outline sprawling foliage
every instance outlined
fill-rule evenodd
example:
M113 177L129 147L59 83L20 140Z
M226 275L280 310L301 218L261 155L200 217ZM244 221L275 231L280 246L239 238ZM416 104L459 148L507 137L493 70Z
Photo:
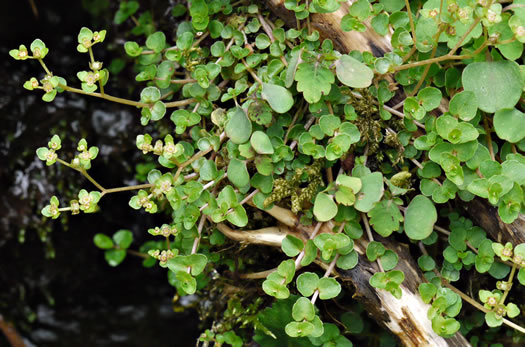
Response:
M82 190L63 208L55 195L41 213L55 219L62 213L96 212L103 201L105 194L137 190L128 203L131 208L169 216L170 222L147 230L155 238L132 252L133 233L122 229L111 236L95 234L95 245L104 250L109 265L118 266L130 252L144 257L144 265L168 268L168 280L182 296L213 286L218 266L232 263L216 252L226 236L237 241L281 245L284 260L261 283L265 293L282 301L248 322L258 330L255 340L278 339L303 338L301 345L352 345L333 323L323 323L316 301L337 298L343 286L334 276L338 269L349 270L359 264L357 242L368 245L363 255L381 269L370 278L370 285L401 299L405 274L396 268L400 255L377 240L385 238L405 239L420 247L418 262L426 281L418 287L422 300L429 305L428 318L437 334L447 337L471 329L457 320L465 300L484 312L486 324L492 328L504 323L525 331L508 320L521 314L518 305L507 300L516 280L525 286L525 244L498 243L453 208L452 202L482 198L495 207L503 223L512 223L524 209L525 161L525 119L522 93L525 86L521 61L525 39L525 3L487 0L354 1L340 23L342 31L373 31L390 39L393 50L378 58L368 52L338 52L330 39L323 39L310 25L310 14L339 11L340 0L285 1L286 8L296 14L297 28L286 28L281 20L273 20L260 4L241 1L232 6L229 0L199 0L172 7L172 15L181 19L174 35L157 30L148 10L135 19L140 7L136 1L122 2L114 22L123 23L131 17L137 24L124 48L137 70L136 80L144 85L138 102L114 97L104 91L110 73L93 53L106 38L106 31L79 30L77 50L90 56L88 69L77 73L82 88L73 88L43 63L49 49L37 38L28 49L23 45L9 53L17 60L36 59L46 71L43 79L32 77L23 87L44 90L42 100L50 102L63 91L89 95L139 108L141 124L158 123L154 134L136 134L136 148L158 161L147 173L147 183L106 189L87 173L99 151L82 139L78 142L78 153L70 162L58 155L62 142L56 134L36 155L50 166L56 162L78 171L94 184L94 191ZM499 281L470 297L451 285L464 273L486 273ZM283 223L295 221L302 233L279 233L278 227L241 231L231 227L251 229L269 226L260 221L260 211L267 211ZM228 329L208 330L200 339L239 346L243 344L231 323ZM327 270L319 275L313 267L299 271L315 262ZM401 89L406 94L395 104L393 98Z

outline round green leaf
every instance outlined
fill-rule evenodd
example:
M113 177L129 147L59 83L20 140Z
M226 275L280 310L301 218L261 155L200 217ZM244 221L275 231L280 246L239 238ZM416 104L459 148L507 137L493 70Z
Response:
M283 240L281 246L281 248L285 254L289 257L294 257L296 256L303 250L304 246L303 242L299 239L291 235L287 235Z
M94 243L98 248L105 249L110 249L114 247L114 244L111 238L104 234L99 233L94 236Z
M126 250L124 249L113 249L105 251L105 258L109 265L114 267L118 265L125 259L126 255Z
M315 328L313 324L309 322L290 322L285 326L285 330L287 335L293 337L302 337L310 335L313 332Z
M336 266L342 269L347 270L354 268L357 264L358 262L358 254L353 249L351 252L345 255L342 255L337 259Z
M293 306L292 311L292 316L295 321L301 321L305 320L310 321L314 319L315 315L315 308L311 301L304 297L300 297Z
M338 208L332 197L327 194L323 193L318 193L315 200L314 205L313 212L318 221L324 222L330 220L336 216Z
M417 195L410 203L407 208L405 215L405 232L410 239L417 240L422 240L428 237L433 231L434 224L437 220L437 212L435 207L431 200L422 195Z
M290 293L288 289L284 284L278 283L274 281L269 280L265 280L263 283L262 287L265 292L265 293L278 299L285 299L289 297Z
M521 285L525 286L525 268L521 268L518 273L518 275L517 277Z
M296 281L296 285L298 290L303 296L308 297L312 295L318 287L319 279L318 275L314 273L310 272L305 272L297 277Z
M270 139L266 133L261 131L256 131L252 134L250 142L253 148L257 153L262 154L272 154L274 153L274 149L271 143Z
M147 40L146 41L146 46L150 49L157 53L161 52L164 48L166 43L166 38L164 33L159 31L148 36Z
M496 133L501 139L514 143L521 141L525 136L525 114L518 110L514 108L508 108L499 110L494 114L494 118L493 120Z
M386 250L385 254L384 254L380 257L381 263L385 271L388 271L394 269L398 262L398 256L394 251L390 250Z
M419 92L417 97L419 101L423 107L427 112L432 110L436 108L440 105L442 94L440 90L436 88L432 87L426 87Z
M359 61L348 55L342 55L336 62L336 74L339 80L344 84L350 87L355 88L365 88L370 86L374 75L372 69L371 69L363 63ZM366 6L369 7L368 3Z
M383 194L384 190L383 179L381 172L374 172L361 177L362 187L357 195L357 199L354 206L358 211L365 212L369 212L374 206L381 198Z
M514 62L503 60L504 61L477 62L468 64L464 70L462 76L462 81L464 90L473 92L475 94L481 110L486 112L493 113L504 108L511 108L515 106L521 96L524 83L520 68L518 64Z
M270 105L272 109L278 113L285 113L290 110L294 103L293 97L289 90L281 86L273 84L263 83L263 87L261 95L263 99L267 101Z
M236 186L240 188L245 187L250 184L250 177L245 162L232 157L228 166L227 172L229 180Z
M454 115L465 121L469 121L475 117L477 112L478 104L477 98L475 93L471 91L462 91L462 92L455 94L451 100L449 106L449 111Z
M318 284L319 296L320 299L325 300L334 298L339 294L341 290L341 286L337 281L336 279L329 277L325 277L320 279Z
M188 294L194 294L196 290L197 284L196 279L186 272L184 271L178 271L176 274L176 278L179 282L180 280L180 285L184 291Z
M113 235L113 239L118 246L122 249L128 249L133 240L133 235L131 231L127 230L119 230Z
M230 138L233 143L237 144L241 144L247 142L250 138L252 130L252 124L243 109L237 107L232 116L226 125L225 129L226 135Z

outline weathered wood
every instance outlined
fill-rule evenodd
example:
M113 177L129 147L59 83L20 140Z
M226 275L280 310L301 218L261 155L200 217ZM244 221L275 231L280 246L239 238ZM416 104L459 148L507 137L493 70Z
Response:
M417 288L422 282L423 275L414 260L411 256L407 245L382 238L380 240L387 248L396 252L399 257L399 261L396 269L402 271L405 275L405 279L401 285L402 296L399 300L385 290L379 290L369 285L369 278L378 271L376 263L370 263L364 254L367 245L361 244L356 244L356 249L359 254L358 266L348 271L338 270L344 283L351 286L355 291L354 297L362 303L368 313L374 320L397 336L403 345L408 346L469 346L468 342L459 332L450 338L446 339L437 335L432 329L431 322L427 317L427 313L430 306L422 301Z
M342 30L340 25L342 17L347 14L352 2L351 0L341 4L340 8L336 12L326 14L316 13L310 15L310 24L312 28L319 31L321 38L330 38L334 43L334 48L343 53L349 52L353 50L367 51L371 52L376 56L383 56L385 52L390 52L392 49L389 35L384 37L371 30L367 30L363 33L354 31L346 32ZM296 27L296 20L294 12L287 10L284 5L285 0L267 0L266 4L271 11L285 22L288 27Z
M354 298L363 304L370 317L397 336L403 345L408 346L469 346L469 344L461 334L457 334L451 338L446 339L437 335L432 329L431 323L427 317L427 312L430 306L422 301L418 293L418 286L422 283L423 275L410 254L407 245L381 238L380 240L387 248L397 252L399 259L396 269L405 272L405 280L400 286L402 293L401 299L397 299L388 292L372 287L369 283L370 277L379 270L376 263L369 262L365 255L367 243L363 241L356 241L354 248L359 255L359 261L355 268L347 271L337 270L336 274L348 289L355 293ZM279 247L288 233L305 241L312 236L313 227L300 225L297 217L281 207L277 207L271 210L269 214L277 219L279 226L254 230L234 230L222 222L217 225L218 229L229 238L238 242ZM333 228L332 223L325 223L320 229L320 233L331 233ZM328 264L320 263L321 266L327 268Z
M521 214L518 217L512 224L505 224L498 215L497 208L491 205L488 201L477 198L469 202L461 203L461 205L474 223L484 229L493 240L504 243L506 242L510 242L514 245L525 243L525 215Z

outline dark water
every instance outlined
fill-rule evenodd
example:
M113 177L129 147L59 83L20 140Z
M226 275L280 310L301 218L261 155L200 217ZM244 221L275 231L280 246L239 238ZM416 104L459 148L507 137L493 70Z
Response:
M142 268L140 260L129 257L117 268L110 268L104 260L103 253L95 248L91 240L96 232L111 234L120 229L131 229L135 236L135 248L148 238L146 229L164 222L163 218L135 212L127 206L131 193L109 194L100 204L102 210L97 214L70 216L53 221L43 219L39 212L53 194L64 202L70 200L82 187L92 191L92 186L77 173L57 165L50 168L36 158L35 149L46 144L53 133L61 135L64 155L72 154L78 140L84 136L91 145L98 145L101 151L90 172L103 186L114 187L135 183L135 164L144 158L133 146L136 135L145 132L138 122L139 110L83 96L60 94L53 103L45 103L40 98L42 93L26 91L21 85L31 77L42 78L41 69L35 61L13 61L7 52L22 43L28 46L34 38L41 38L51 50L45 61L55 74L65 77L71 85L78 86L75 72L87 68L86 56L76 52L76 35L82 26L108 30L107 47L114 47L113 51L95 50L96 58L108 62L121 48L114 42L123 42L124 29L111 27L111 15L119 3L112 1L109 9L94 16L83 9L81 1L37 1L38 19L32 11L29 0L0 1L0 260L0 313L14 324L30 346L193 346L199 330L197 316L191 311L175 313L170 302L175 290L167 283L165 270ZM126 87L134 84L129 67L107 84L106 91L118 96L137 95L138 91ZM0 346L8 344L0 333Z

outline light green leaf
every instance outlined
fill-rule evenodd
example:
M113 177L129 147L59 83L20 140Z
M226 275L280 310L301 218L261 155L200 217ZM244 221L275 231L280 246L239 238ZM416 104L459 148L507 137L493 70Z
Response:
M278 113L285 113L290 110L294 103L293 97L289 90L281 86L267 83L263 83L263 87L261 95L263 99L267 101L270 105L272 109Z
M295 75L295 79L297 82L297 89L299 92L303 92L303 96L308 103L315 103L319 101L323 95L327 95L331 91L331 86L334 82L335 78L331 71L319 64L302 63L299 64Z
M342 55L336 62L336 73L339 80L344 84L350 87L355 88L366 88L371 85L374 74L372 70L367 66L363 63L348 55ZM367 9L369 6L368 1L363 1L366 2Z
M437 212L435 207L431 200L422 195L416 195L410 203L407 208L405 215L405 220L404 229L408 237L414 240L422 240L428 237L432 233L434 225L437 220Z
M481 62L471 63L467 65L462 74L462 81L464 90L473 92L479 104L478 107L483 111L493 113L504 108L513 108L519 100L523 90L524 83L520 68L518 64L514 62L505 60L501 61Z
M337 281L336 279L329 277L325 277L320 279L318 283L319 297L320 299L325 300L335 298L341 291L341 286Z
M365 212L369 212L374 206L380 200L382 196L384 191L383 178L381 172L374 172L361 177L362 187L357 195L357 199L354 206L358 211Z
M521 141L525 136L525 114L515 108L507 108L498 110L494 115L493 124L494 122L494 128L498 137L504 140L514 143Z
M248 186L250 182L250 177L245 162L232 157L228 166L227 172L229 180L236 186L240 188Z
M230 138L233 143L237 144L241 144L247 142L250 138L252 130L252 123L248 118L244 110L238 107L235 110L232 116L226 125L225 129L226 135Z
M274 153L274 149L271 143L270 139L266 133L262 131L255 131L252 135L250 141L251 145L256 152L260 154L272 154Z
M99 248L104 249L111 249L115 246L111 238L104 234L98 233L94 236L93 240L95 245Z
M338 209L336 204L331 196L325 193L318 193L315 200L314 205L313 212L317 220L323 222L330 220L336 216Z
M293 306L292 311L292 316L295 321L304 321L302 320L311 321L315 318L315 308L311 301L304 297L300 297Z

